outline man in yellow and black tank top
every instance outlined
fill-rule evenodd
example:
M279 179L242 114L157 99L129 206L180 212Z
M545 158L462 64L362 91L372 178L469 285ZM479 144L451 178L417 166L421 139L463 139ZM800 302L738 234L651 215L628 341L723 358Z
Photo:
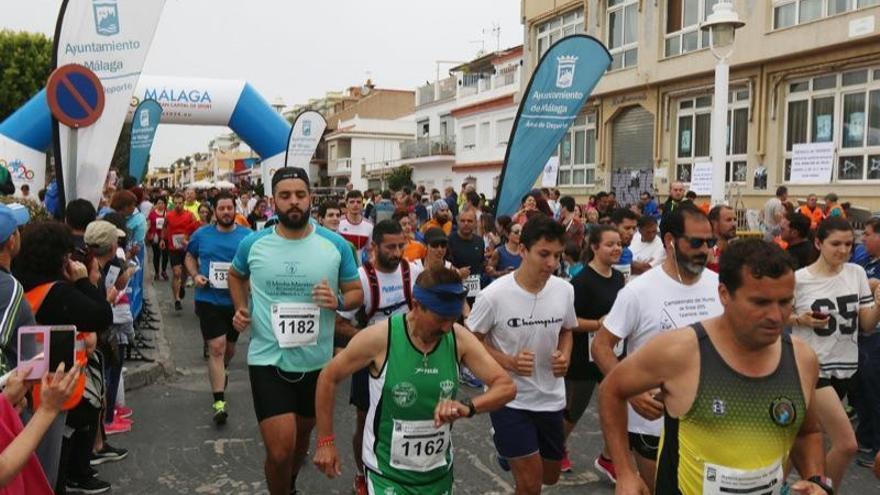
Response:
M600 417L605 438L618 472L617 494L649 494L628 453L625 405L629 398L659 387L666 410L654 493L687 495L737 493L778 495L783 488L785 467L789 459L803 479L791 486L792 493L819 495L833 493L825 476L821 434L812 403L818 372L817 357L803 341L783 335L783 328L792 308L795 281L793 261L777 246L760 240L744 240L730 245L721 258L719 273L719 296L725 311L721 316L658 336L639 351L623 360L604 380L600 390Z

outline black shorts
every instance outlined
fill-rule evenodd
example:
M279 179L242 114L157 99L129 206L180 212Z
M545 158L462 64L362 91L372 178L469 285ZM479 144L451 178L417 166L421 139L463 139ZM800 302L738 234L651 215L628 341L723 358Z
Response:
M227 342L236 343L239 337L239 332L232 326L232 321L235 311L233 306L219 306L206 302L197 300L195 303L195 313L199 317L201 333L205 341L211 340L225 335Z
M825 387L833 387L839 399L843 400L850 388L851 378L837 378L833 377L829 378L824 378L820 377L817 382L816 389L819 389Z
M500 456L510 459L525 457L537 453L544 459L552 461L559 461L563 458L565 447L563 416L563 411L531 411L511 408L506 406L490 413L490 418L494 431L493 439L497 451Z
M182 250L170 250L168 253L169 260L172 267L184 265L184 261L186 252Z
M259 422L274 416L291 413L304 417L315 418L315 395L317 380L321 370L317 370L309 372L285 372L274 366L252 366L248 367L255 412Z
M597 380L587 379L586 380L565 378L566 396L566 409L563 411L564 419L570 423L577 423L585 413L597 384Z
M368 411L370 402L369 389L369 373L368 368L363 368L352 375L350 387L350 404L355 406L360 411Z
M638 454L642 458L653 461L656 461L658 457L658 453L660 437L647 434L644 434L629 432L628 435L631 450Z

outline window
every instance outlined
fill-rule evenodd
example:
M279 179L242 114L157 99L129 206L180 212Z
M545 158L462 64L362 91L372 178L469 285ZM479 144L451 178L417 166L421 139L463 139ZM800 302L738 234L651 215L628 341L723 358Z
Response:
M496 129L497 141L499 146L506 146L508 143L512 129L513 123L514 118L508 118L506 119L498 120L496 124Z
M773 25L774 29L786 28L794 25L809 22L824 17L840 14L857 9L873 6L880 5L880 0L776 0L773 2L774 16Z
M638 0L607 0L607 42L609 50L613 58L610 71L634 66L638 63L638 12L639 4Z
M712 9L717 0L669 0L668 5L666 23L665 52L666 57L674 56L709 47L709 33L700 31L700 24L712 13Z
M554 156L559 156L560 162L558 177L558 186L584 186L591 185L595 182L596 142L596 113L586 113L578 116L567 133L563 137Z
M490 122L484 122L480 124L480 137L479 135L480 143L480 147L484 149L489 147L490 139Z
M784 180L789 180L793 145L802 143L833 142L837 151L836 181L880 180L880 70L859 69L847 72L820 76L789 83L786 103Z
M430 134L430 127L429 120L426 119L418 122L417 125L418 133L418 137L428 137Z
M464 150L472 150L476 148L476 125L470 125L462 127L462 146Z
M693 163L711 161L711 128L712 96L702 96L678 101L676 157L676 180L687 183L691 180ZM727 131L725 181L744 183L747 177L747 162L749 115L749 89L732 89L729 95L729 103L727 119Z
M536 42L537 48L537 57L536 61L557 41L563 37L578 33L584 33L584 14L583 7L560 15L537 26Z

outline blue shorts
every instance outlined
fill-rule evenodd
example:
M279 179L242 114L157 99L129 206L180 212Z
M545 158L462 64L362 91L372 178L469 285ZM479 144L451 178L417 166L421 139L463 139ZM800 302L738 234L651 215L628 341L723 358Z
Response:
M530 411L505 407L489 414L494 431L493 441L500 456L510 459L525 457L537 453L544 459L555 461L559 461L563 458L565 446L563 419L563 411Z

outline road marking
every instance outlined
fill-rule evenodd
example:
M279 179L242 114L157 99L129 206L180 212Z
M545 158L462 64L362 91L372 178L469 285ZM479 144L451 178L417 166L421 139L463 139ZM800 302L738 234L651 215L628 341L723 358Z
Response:
M232 438L228 439L223 438L215 440L207 440L203 443L209 445L213 444L213 448L216 455L225 455L225 448L227 444L243 444L253 442L253 439L246 439Z

